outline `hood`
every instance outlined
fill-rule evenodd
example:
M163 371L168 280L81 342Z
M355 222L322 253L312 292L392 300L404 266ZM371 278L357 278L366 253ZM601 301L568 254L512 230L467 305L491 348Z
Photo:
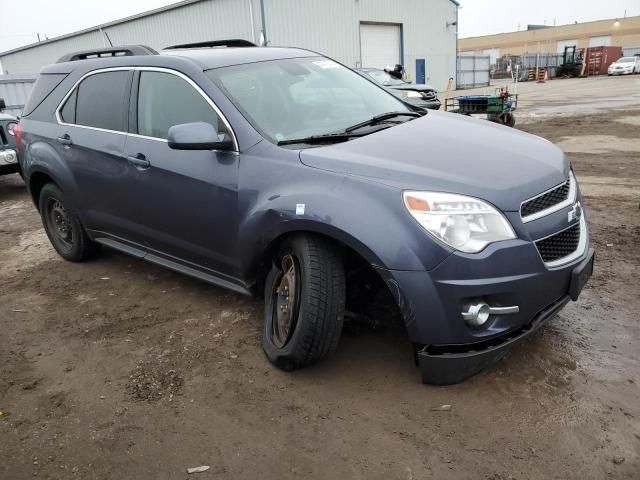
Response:
M425 84L405 84L401 85L394 85L386 87L397 90L404 90L421 91L419 92L426 91L435 91L435 88Z
M544 139L487 121L450 113L430 111L426 116L375 133L346 142L323 147L300 150L300 160L307 166L343 174L369 178L400 189L425 190L464 194L486 200L504 211L518 211L521 202L565 181L568 176L569 165L562 151Z

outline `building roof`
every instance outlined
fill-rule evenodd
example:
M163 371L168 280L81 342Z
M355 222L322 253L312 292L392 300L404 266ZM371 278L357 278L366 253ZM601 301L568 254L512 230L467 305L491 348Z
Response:
M0 57L47 44L86 33L92 32L128 22L137 19L176 9L180 8L184 6L200 2L204 0L183 0L166 6L143 12L102 24L66 34L51 38L43 41L37 42L2 52L0 52Z
M624 17L594 20L585 22L576 22L567 24L547 26L544 28L535 28L531 29L506 32L500 32L492 34L481 35L468 37L463 37L459 39L462 40L480 39L488 37L494 37L503 35L520 34L525 35L535 30L553 31L553 29L559 29L569 27L578 27L591 24L610 22L624 22L640 18L640 16L632 16L630 17Z

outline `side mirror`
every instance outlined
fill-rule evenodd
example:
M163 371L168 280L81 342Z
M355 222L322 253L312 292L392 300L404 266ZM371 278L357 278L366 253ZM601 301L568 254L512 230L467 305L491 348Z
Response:
M192 122L173 126L169 128L167 141L170 148L178 150L229 150L233 149L233 142L228 134L219 134L210 123L203 122Z
M6 104L4 98L0 98L0 111L4 110L6 108Z

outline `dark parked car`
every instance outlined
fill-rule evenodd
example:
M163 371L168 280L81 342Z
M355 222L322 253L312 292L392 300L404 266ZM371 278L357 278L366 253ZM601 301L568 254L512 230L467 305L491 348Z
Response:
M18 156L16 150L16 145L14 129L17 124L17 119L13 116L2 112L6 107L4 99L0 98L0 175L19 173L19 169Z
M42 70L20 122L20 157L28 187L55 250L68 261L84 261L97 253L100 246L106 246L244 294L265 295L263 347L269 360L282 369L293 370L313 364L336 351L346 313L379 287L393 296L402 314L424 382L449 383L463 380L502 356L511 345L525 338L579 294L592 272L593 259L579 188L564 153L546 140L495 124L440 111L416 112L374 83L332 60L302 49L241 47L225 48L222 41L168 49L159 54L148 47L134 46L71 54Z
M437 91L432 87L425 84L414 84L405 80L394 77L384 70L372 68L362 68L356 70L370 78L387 89L393 94L402 100L420 108L438 110L442 104L437 97Z

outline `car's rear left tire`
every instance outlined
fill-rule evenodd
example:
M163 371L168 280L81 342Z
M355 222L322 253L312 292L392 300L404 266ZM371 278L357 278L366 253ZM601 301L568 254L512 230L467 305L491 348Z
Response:
M39 208L46 234L57 253L66 260L76 262L84 261L96 255L100 246L89 238L77 214L71 207L61 191L54 183L48 183L42 188L39 198Z
M300 234L285 240L278 252L265 282L265 306L263 340L263 348L270 361L279 368L288 371L307 367L329 356L336 350L343 326L345 305L345 276L342 261L334 245L326 239L312 235Z

